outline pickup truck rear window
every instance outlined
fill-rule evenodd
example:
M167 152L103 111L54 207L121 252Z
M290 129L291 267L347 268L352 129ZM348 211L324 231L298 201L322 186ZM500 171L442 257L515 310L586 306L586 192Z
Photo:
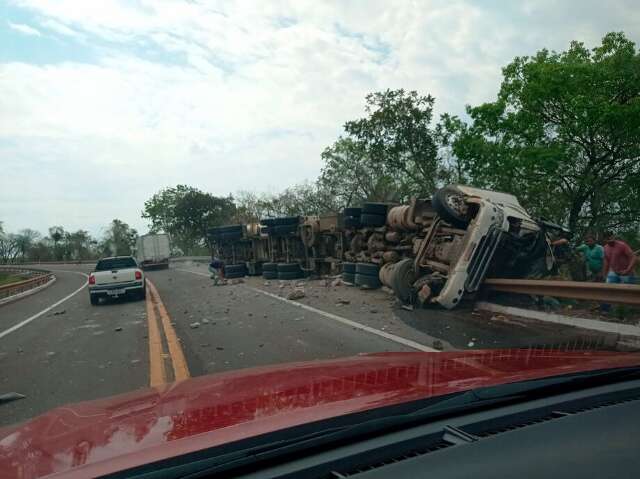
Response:
M130 258L117 258L100 260L96 266L95 271L108 271L121 269L132 268L137 268L137 264L134 259L129 257Z

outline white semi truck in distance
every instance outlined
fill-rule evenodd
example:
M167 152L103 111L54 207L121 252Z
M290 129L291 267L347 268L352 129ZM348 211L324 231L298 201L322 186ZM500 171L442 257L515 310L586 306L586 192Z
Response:
M170 247L170 239L168 234L146 234L138 237L136 244L136 259L141 268L146 269L165 269L169 267Z

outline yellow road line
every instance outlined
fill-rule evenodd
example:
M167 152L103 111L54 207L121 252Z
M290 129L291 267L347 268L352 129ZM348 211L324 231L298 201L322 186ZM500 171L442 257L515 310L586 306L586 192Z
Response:
M180 381L189 378L190 374L184 354L176 333L173 327L169 316L157 290L155 286L147 278L147 284L153 297L159 313L167 342L174 372L174 381Z
M150 375L150 383L151 387L163 385L167 382L166 371L163 356L162 341L154 306L151 295L147 295L146 300L146 305L148 324L149 353Z

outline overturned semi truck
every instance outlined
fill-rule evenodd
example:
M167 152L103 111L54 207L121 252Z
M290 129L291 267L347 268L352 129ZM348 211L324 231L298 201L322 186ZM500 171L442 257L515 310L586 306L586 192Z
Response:
M260 224L223 226L211 229L209 237L213 252L222 258L234 274L261 274L267 279L293 279L314 275L336 274L341 271L344 282L364 288L390 287L401 302L423 305L437 304L447 308L454 308L465 295L474 295L486 277L537 278L550 274L557 265L549 234L568 233L559 226L530 216L513 195L459 185L450 185L436 191L430 199L413 199L405 205L367 202L360 207L345 208L341 214L321 216L298 216L261 219Z

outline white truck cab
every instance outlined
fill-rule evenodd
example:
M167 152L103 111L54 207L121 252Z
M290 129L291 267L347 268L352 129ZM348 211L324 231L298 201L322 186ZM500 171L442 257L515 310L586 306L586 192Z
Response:
M130 256L118 256L103 258L99 260L93 272L89 275L88 284L90 299L92 305L98 305L100 298L116 298L124 296L132 296L141 299L145 299L146 295L146 289L145 276L134 258Z

